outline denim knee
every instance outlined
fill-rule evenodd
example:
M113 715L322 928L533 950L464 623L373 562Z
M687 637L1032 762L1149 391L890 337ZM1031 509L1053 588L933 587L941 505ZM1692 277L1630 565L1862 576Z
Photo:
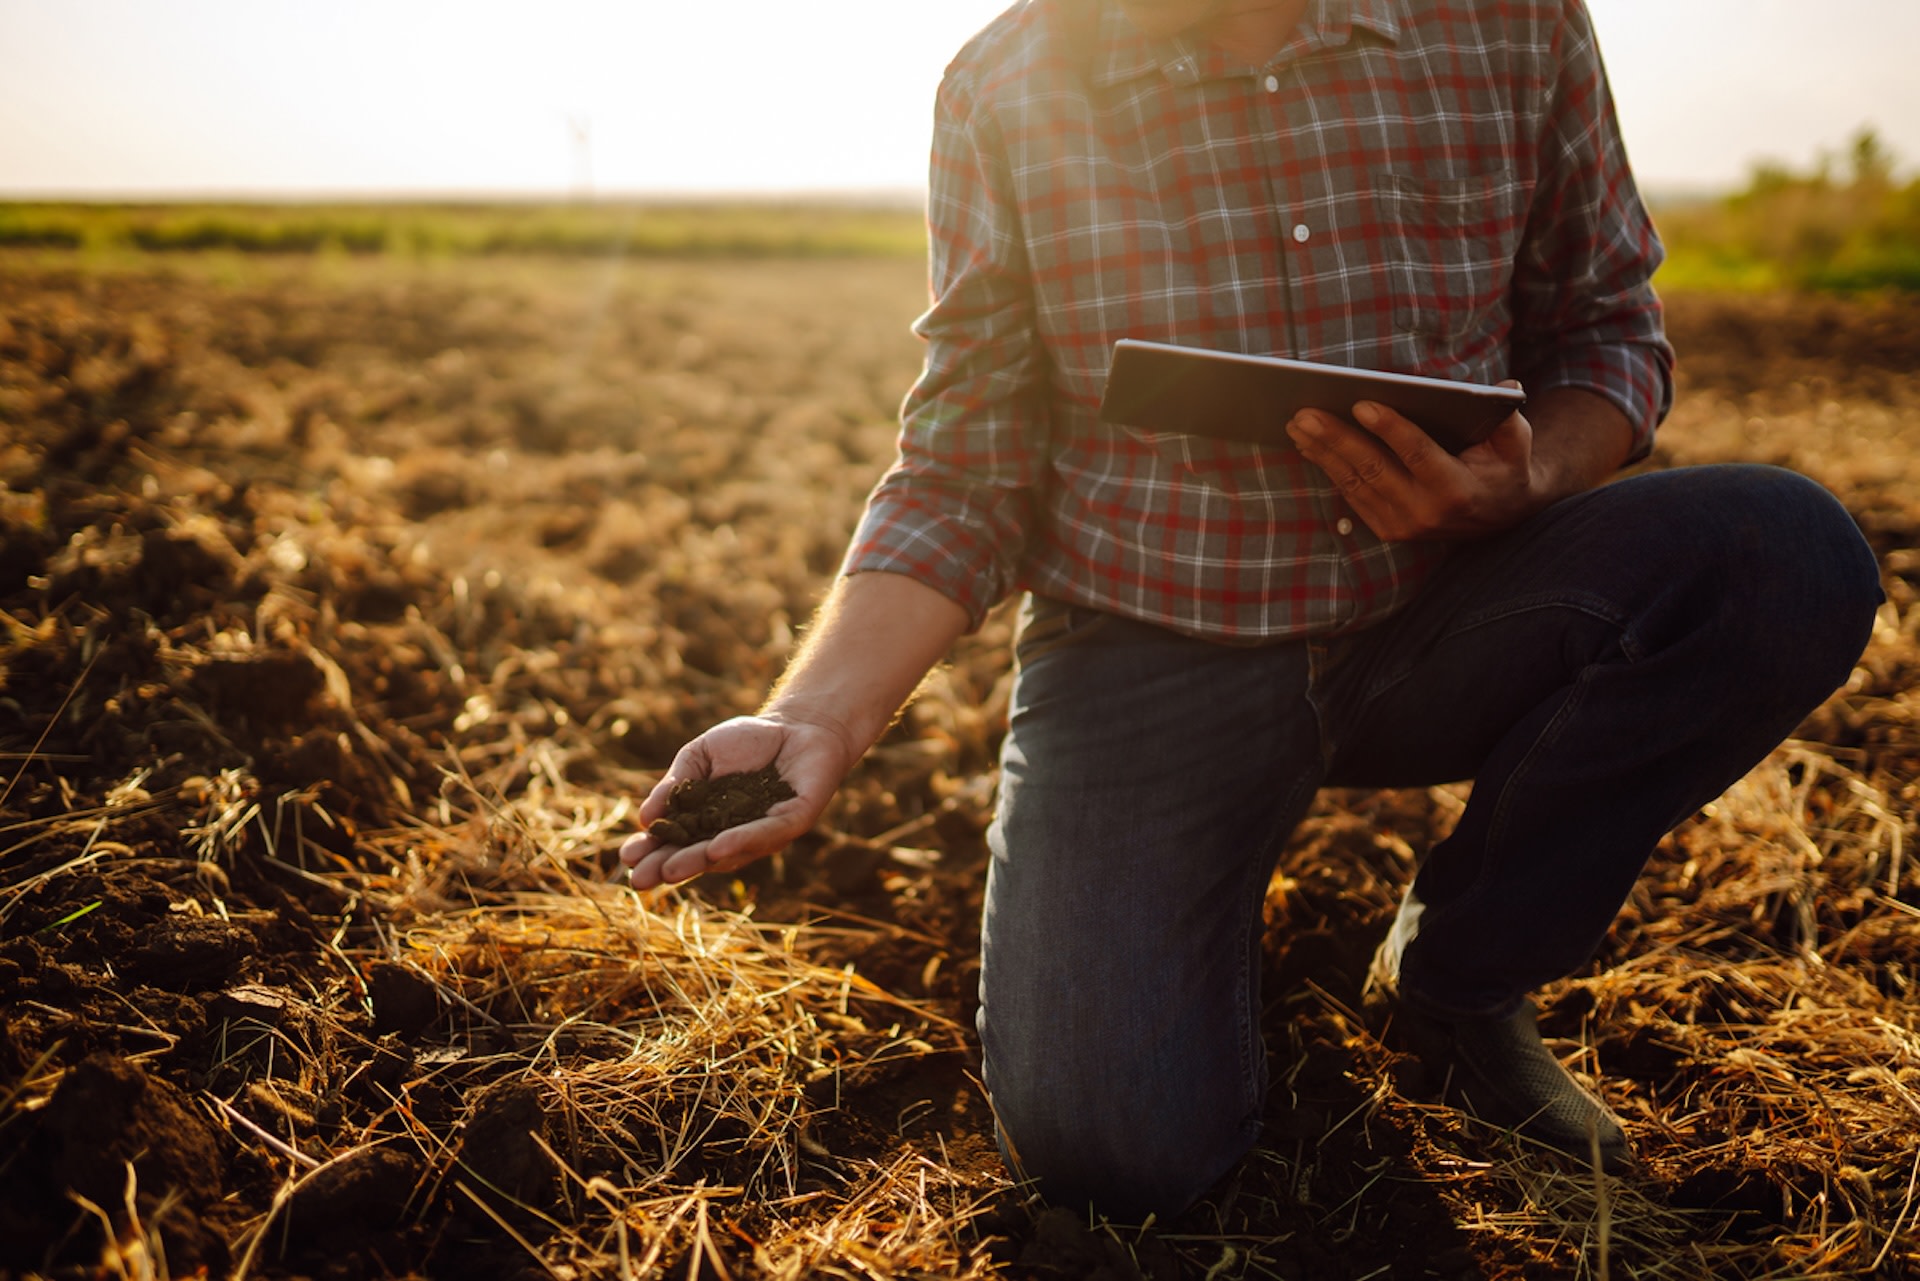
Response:
M1833 495L1812 480L1790 471L1761 464L1696 469L1709 481L1699 488L1702 504L1719 506L1724 539L1719 561L1722 626L1750 656L1749 679L1778 681L1781 697L1818 701L1844 681L1870 638L1874 616L1884 598L1876 558L1850 514Z
M1049 1204L1089 1208L1119 1222L1142 1222L1151 1214L1163 1222L1193 1205L1251 1148L1258 1132L1258 1118L1232 1106L1209 1108L1210 1099L1061 1097L1044 1081L1033 1083L995 1071L989 1062L988 1080L1002 1153L1015 1176L1030 1181Z

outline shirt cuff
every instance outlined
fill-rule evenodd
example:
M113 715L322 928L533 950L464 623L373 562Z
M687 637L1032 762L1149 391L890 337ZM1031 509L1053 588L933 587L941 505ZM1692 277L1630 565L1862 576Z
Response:
M1633 446L1627 462L1638 462L1651 452L1657 427L1671 408L1673 397L1672 352L1664 342L1603 344L1559 350L1550 360L1525 372L1522 379L1530 394L1556 387L1576 387L1605 397L1622 411L1633 430Z
M949 514L908 496L875 497L857 526L840 569L843 577L865 572L901 573L937 590L960 605L968 614L970 632L982 626L988 612L1011 591L1011 573L999 560L994 543L966 523L954 521Z

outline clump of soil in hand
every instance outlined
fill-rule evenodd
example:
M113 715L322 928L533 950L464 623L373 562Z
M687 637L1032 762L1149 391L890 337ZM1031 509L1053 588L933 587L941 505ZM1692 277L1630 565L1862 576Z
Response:
M661 843L682 846L710 838L727 829L763 817L772 806L797 795L771 764L758 770L683 781L675 785L669 793L667 813L650 824L647 832Z

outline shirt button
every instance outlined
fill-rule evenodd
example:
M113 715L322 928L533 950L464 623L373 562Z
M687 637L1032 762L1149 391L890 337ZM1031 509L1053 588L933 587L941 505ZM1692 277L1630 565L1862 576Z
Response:
M1354 524L1350 518L1342 517L1335 524L1335 529L1338 534L1344 536L1349 535L1353 532Z
M1269 93L1278 92L1280 85L1278 77L1270 74L1264 78L1264 87Z
M1308 226L1304 223L1293 226L1292 235L1295 242L1304 244L1309 240L1311 232Z

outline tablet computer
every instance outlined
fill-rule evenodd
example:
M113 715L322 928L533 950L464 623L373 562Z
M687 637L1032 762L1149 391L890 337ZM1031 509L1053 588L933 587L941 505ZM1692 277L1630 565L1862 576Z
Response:
M1283 427L1299 409L1314 408L1350 419L1353 404L1366 399L1391 407L1422 428L1452 454L1480 441L1527 400L1521 389L1359 369L1273 357L1243 355L1123 338L1114 347L1100 413L1102 421L1152 431L1179 432L1216 438L1292 447Z

